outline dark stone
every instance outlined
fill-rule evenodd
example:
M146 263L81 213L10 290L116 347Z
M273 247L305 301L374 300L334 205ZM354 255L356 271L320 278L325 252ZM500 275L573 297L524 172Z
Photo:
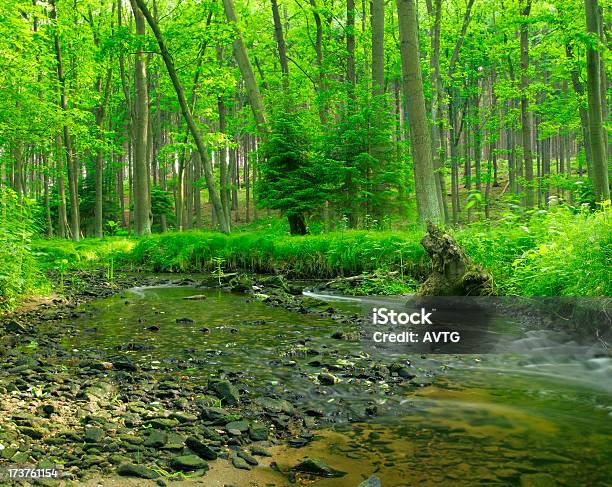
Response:
M179 420L172 418L156 418L148 421L148 424L152 427L158 429L166 430L171 429L175 427L179 424Z
M152 429L148 438L144 441L144 445L148 447L155 448L162 448L167 444L168 440L168 435L166 432L159 429Z
M117 474L121 476L130 477L134 477L146 479L155 479L160 476L155 472L141 465L137 465L128 463L122 463L117 469Z
M202 458L206 460L215 460L218 456L217 452L193 436L186 439L186 445L195 453Z
M213 383L209 386L222 401L226 404L231 406L236 405L240 402L240 396L238 391L235 386L226 380L222 380Z
M313 458L307 458L292 469L295 471L306 473L322 477L342 477L347 473L336 470L327 464L327 463L319 459Z
M335 376L331 374L327 373L322 373L318 375L318 379L321 384L326 385L333 385L339 382L339 379Z
M181 318L177 318L176 321L177 323L186 324L191 324L195 323L195 320L192 319L187 317L183 317Z
M259 462L251 455L244 451L237 451L237 456L243 459L250 465L255 466L259 464Z
M242 433L243 432L247 431L249 429L249 425L248 421L247 421L241 420L243 421L233 421L225 425L226 430L236 430Z
M122 371L137 372L138 368L130 359L126 358L117 358L112 361L113 367L116 370Z
M208 464L201 458L194 454L190 455L182 455L172 458L171 463L172 466L177 469L190 471L203 469L208 470Z
M31 427L21 426L23 427L19 427L19 431L23 434L33 439L40 439L44 436L44 432L43 430Z
M88 443L97 443L101 441L104 436L104 432L101 428L95 427L87 427L84 431L84 441Z
M218 421L225 417L229 414L227 410L220 408L210 407L206 407L202 409L201 414L202 419L210 421Z
M7 332L23 334L23 333L27 333L27 328L22 324L14 320L12 320L5 324L5 329Z
M249 434L250 438L254 441L264 441L268 439L268 435L269 433L268 428L265 424L259 423L251 423L249 430Z
M416 377L409 368L405 367L401 367L397 372L400 377L407 379L412 379Z
M271 457L271 453L264 448L259 446L254 446L252 447L251 448L251 453L254 455L267 457Z
M232 457L232 463L234 467L238 469L249 470L251 469L250 465L242 458L236 455Z

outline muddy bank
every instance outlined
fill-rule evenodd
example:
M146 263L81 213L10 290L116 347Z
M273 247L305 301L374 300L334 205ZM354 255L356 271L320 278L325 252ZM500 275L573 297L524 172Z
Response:
M202 279L149 277L120 275L110 284L102 273L77 274L66 284L65 297L3 318L0 381L0 465L29 465L47 469L61 464L63 480L78 482L112 476L150 480L162 485L169 479L212 479L215 471L247 472L267 464L265 477L279 481L335 476L333 466L310 461L276 473L273 453L279 444L298 448L310 443L316 430L338 422L367 421L381 413L383 398L397 397L431 383L432 371L417 368L414 363L382 363L350 346L359 340L359 316L344 314L323 301L301 296L302 286L289 283L277 276L254 278L238 275ZM184 356L149 364L134 359L148 346L137 340L128 341L110 350L91 347L87 342L87 329L77 335L77 323L85 313L78 304L118 294L134 286L178 285L195 289L184 296L184 303L206 301L206 289L221 287L241 295L245 306L254 301L302 315L323 317L337 325L322 339L296 338L272 366L280 368L290 376L306 376L320 400L306 400L300 388L264 383L233 369L207 367L205 356L200 360L195 381L194 361ZM340 393L342 387L361 391L372 399L354 403L337 398L332 408L317 406ZM229 352L222 347L206 351L210 357ZM177 326L190 317L178 314L172 317ZM153 334L157 325L143 322L141 326ZM130 296L117 295L129 307ZM202 325L201 334L211 333ZM241 323L248 328L258 323Z

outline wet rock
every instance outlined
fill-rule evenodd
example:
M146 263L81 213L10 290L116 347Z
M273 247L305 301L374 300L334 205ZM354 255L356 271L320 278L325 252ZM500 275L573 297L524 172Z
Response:
M22 434L27 436L33 439L41 439L48 431L41 428L37 428L25 426L21 426L20 425L19 430Z
M232 430L236 430L240 432L241 433L246 432L249 428L249 422L247 421L242 420L240 421L233 421L229 423L227 423L225 427L228 431Z
M128 477L134 477L146 479L155 479L160 476L155 472L141 465L137 465L129 463L122 463L117 469L117 474L121 476Z
M325 462L319 459L313 458L308 458L303 461L293 468L294 471L305 473L322 477L340 477L345 475L346 473L335 469L330 466Z
M217 396L222 399L223 403L231 406L236 405L240 402L240 396L238 391L235 386L226 380L220 380L222 381L215 382L210 385L210 389L214 391Z
M216 432L216 431L211 428L206 427L202 427L200 430L200 434L205 438L214 442L215 442L219 443L223 441L223 437Z
M218 421L227 416L229 413L228 411L222 408L210 407L202 408L201 414L201 418L205 420L212 421Z
M160 330L160 327L156 325L152 325L152 326L147 327L147 330L152 332L156 332Z
M407 367L401 367L397 372L400 377L411 380L417 376L412 372L412 370Z
M152 429L149 435L145 441L144 440L144 445L148 447L155 448L162 448L167 444L168 440L168 435L165 431L158 429Z
M188 413L189 412L177 411L179 412L174 412L171 416L171 417L176 419L181 423L191 423L197 421L198 417L194 414Z
M97 443L102 440L104 436L104 432L101 428L97 427L87 427L84 431L84 441L88 443Z
M272 456L270 452L264 448L259 446L253 446L251 449L251 453L254 455L267 457L271 457Z
M333 385L341 381L338 378L332 374L326 373L322 373L317 376L320 383L324 385Z
M12 320L5 324L5 330L8 332L12 333L16 333L23 334L28 332L27 328L22 324L15 320Z
M46 415L49 416L55 412L56 412L56 407L52 404L45 404L41 407L41 411Z
M195 323L195 320L192 319L187 317L181 317L183 318L178 318L174 321L176 321L176 323L185 324L191 324Z
M242 458L236 455L232 457L232 463L234 467L238 469L249 470L251 469L251 466Z
M112 362L113 367L115 370L132 372L136 372L138 369L137 365L132 362L129 358L125 357L126 358L115 358Z
M268 428L265 424L259 423L252 423L249 428L249 437L254 441L264 441L268 439L268 435L269 433Z
M147 424L154 428L162 430L166 430L175 428L179 423L178 419L170 418L156 418L148 421Z
M377 476L373 475L367 479L359 484L357 487L382 487L380 479Z
M167 450L182 450L185 445L185 437L177 433L173 432L168 432L168 440L166 444L163 448Z
M259 464L259 462L251 455L244 451L237 451L237 456L243 459L250 465L255 466Z
M210 447L194 437L189 437L186 441L186 445L195 453L202 458L206 460L215 460L218 456L217 452Z
M335 339L340 340L344 338L344 333L341 331L335 331L331 336L332 339Z
M281 399L277 399L269 397L259 397L261 398L256 398L254 402L264 408L266 411L274 413L281 413L291 415L295 414L295 409L293 405L289 402L285 400Z
M205 461L197 455L193 454L189 455L183 455L177 456L172 458L170 464L176 469L181 470L194 471L192 470L208 469L208 465L206 461Z

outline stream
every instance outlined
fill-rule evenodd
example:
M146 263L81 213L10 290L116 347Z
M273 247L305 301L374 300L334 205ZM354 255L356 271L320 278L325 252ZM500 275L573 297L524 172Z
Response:
M273 459L280 471L271 470L263 464L250 472L233 471L233 484L246 486L255 479L279 485L290 485L285 474L304 457L318 457L347 474L340 478L316 480L316 486L354 487L374 473L385 486L450 485L597 486L612 485L612 358L597 352L597 345L580 345L559 331L523 331L519 323L501 323L503 353L480 355L434 355L397 358L411 361L416 375L413 385L389 396L364 385L364 381L342 372L348 366L358 371L366 352L358 341L336 340L330 337L340 329L349 334L353 326L325 316L297 313L262 303L246 295L180 286L137 288L83 305L71 336L65 338L65 350L118 351L152 373L176 362L183 380L204 381L212 373L239 377L241 385L253 395L285 395L321 413L322 421L313 440L298 448L275 446ZM360 314L362 299L309 294L326 301L345 314ZM324 367L335 372L342 380L331 387L322 387L314 378ZM375 402L377 410L375 417L364 419L363 409ZM215 480L215 466L209 474Z

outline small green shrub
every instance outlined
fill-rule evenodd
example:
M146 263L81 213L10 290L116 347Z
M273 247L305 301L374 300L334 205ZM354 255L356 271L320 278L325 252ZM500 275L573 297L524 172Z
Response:
M28 294L45 285L44 280L39 272L31 251L31 239L35 229L32 216L34 210L32 202L25 198L20 201L16 193L8 188L0 188L0 311L15 305L20 296Z

